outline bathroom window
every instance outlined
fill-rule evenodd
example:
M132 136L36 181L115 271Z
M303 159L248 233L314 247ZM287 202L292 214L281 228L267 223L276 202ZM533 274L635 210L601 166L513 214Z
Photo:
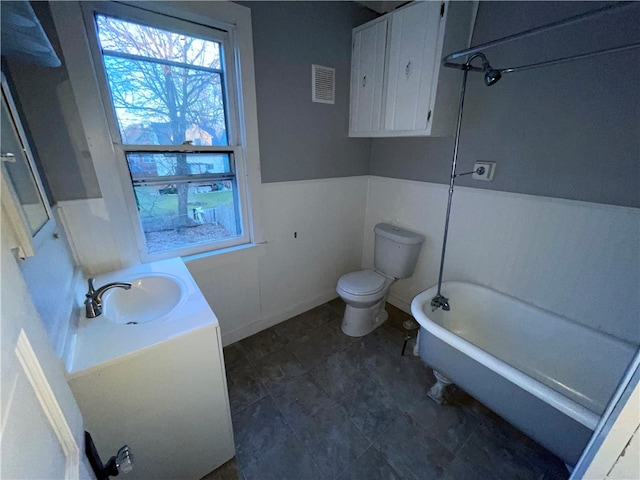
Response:
M112 4L107 13L93 10L88 16L95 26L95 37L91 39L97 70L117 159L127 181L127 192L131 211L137 213L136 234L143 258L153 259L228 247L249 242L247 200L244 171L244 154L241 142L235 61L229 33L223 29L212 28L145 11Z

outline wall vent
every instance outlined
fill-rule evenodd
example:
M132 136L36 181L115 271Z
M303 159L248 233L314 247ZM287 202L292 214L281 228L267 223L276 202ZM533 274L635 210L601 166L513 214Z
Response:
M318 103L335 104L335 69L328 67L316 65L312 65L312 101Z

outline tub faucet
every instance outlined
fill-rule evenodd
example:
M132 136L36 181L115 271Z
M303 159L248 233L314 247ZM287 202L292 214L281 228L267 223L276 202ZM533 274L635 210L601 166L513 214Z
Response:
M450 310L449 299L438 293L431 301L431 302L432 311L434 311L438 308L442 308L443 311L448 311Z
M122 288L126 290L130 289L132 285L130 283L116 282L107 284L95 290L94 285L94 278L89 278L88 283L88 292L86 295L85 305L86 311L86 318L96 318L102 314L102 295L108 290L114 288Z

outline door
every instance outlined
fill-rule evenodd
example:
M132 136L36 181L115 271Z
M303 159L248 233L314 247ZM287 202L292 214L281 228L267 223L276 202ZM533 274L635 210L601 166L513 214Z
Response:
M47 336L35 310L13 257L5 242L8 232L7 223L3 217L2 232L2 261L0 334L1 338L1 386L0 415L2 420L0 434L0 478L5 479L63 479L92 478L84 464L83 432L81 415L66 382L60 361L49 345Z
M427 129L429 105L435 81L434 76L435 65L439 62L438 41L441 22L441 2L417 2L393 13L389 46L388 88L386 100L385 131L411 131Z
M16 252L22 247L19 236L7 214L9 206L7 197L3 196L0 220L1 241L0 262L1 268L0 291L0 364L1 368L0 387L0 479L66 479L93 478L85 460L82 417L67 383L62 363L53 350L18 267ZM4 129L13 127L7 122L2 122L4 140Z
M352 51L350 123L350 136L371 132L377 132L381 130L385 59L387 32L387 19L353 30Z

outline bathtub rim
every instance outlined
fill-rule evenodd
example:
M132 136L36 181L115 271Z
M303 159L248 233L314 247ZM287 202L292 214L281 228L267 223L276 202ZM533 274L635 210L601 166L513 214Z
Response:
M529 392L536 397L593 431L600 420L600 416L587 408L494 356L435 322L428 317L423 308L430 303L436 292L437 285L435 285L415 296L411 303L411 311L412 315L422 327L448 344L489 368L519 387ZM504 295L500 292L471 282L455 281L446 281L441 284L445 285L460 284L478 287L493 291L497 294ZM521 300L511 297L518 301L523 302Z

